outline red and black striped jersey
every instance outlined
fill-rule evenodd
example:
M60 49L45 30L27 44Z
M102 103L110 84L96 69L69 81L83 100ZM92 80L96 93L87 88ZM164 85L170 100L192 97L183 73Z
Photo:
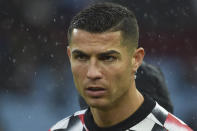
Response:
M192 131L192 129L179 119L170 113L162 107L157 103L150 99L146 97L145 96L144 102L138 110L127 119L123 121L118 124L111 127L103 128L98 127L94 122L92 115L89 109L79 111L68 117L60 121L52 127L49 131Z

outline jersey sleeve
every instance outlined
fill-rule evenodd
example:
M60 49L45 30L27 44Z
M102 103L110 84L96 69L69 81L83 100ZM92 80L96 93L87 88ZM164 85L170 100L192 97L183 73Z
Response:
M170 131L193 131L191 128L182 121L170 113L169 113L164 124L164 127Z
M68 125L70 118L71 117L68 117L58 122L47 131L57 131L59 129L66 129Z
M83 117L86 110L81 110L83 111L79 111L74 114L73 115L66 118L58 122L53 126L51 126L53 127L48 130L50 131L64 131L62 130L71 131L83 131L85 127L84 124Z

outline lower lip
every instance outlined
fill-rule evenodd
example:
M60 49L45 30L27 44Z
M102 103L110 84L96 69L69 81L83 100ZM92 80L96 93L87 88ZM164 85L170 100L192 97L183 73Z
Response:
M89 90L85 90L85 92L88 96L95 97L100 97L105 95L106 94L106 90L99 90L95 91Z

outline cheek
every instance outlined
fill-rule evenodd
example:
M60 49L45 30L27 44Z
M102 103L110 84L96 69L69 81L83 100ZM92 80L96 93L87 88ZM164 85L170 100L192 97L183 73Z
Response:
M122 79L124 77L129 77L131 74L131 68L129 63L127 62L129 61L122 61L124 62L116 63L108 68L111 73L111 76L114 76L114 79Z
M131 74L129 70L124 68L119 68L121 69L117 69L114 73L114 77L115 75L114 79L116 80L113 80L117 82L116 83L123 85L128 83L129 81L130 83L131 78Z
M130 87L131 85L131 68L128 67L130 66L124 65L126 66L121 66L111 67L107 74L108 74L107 78L108 77L110 82L110 86L113 88L113 90L120 90L124 88ZM117 87L115 88L112 87Z
M79 64L75 64L71 65L71 67L73 75L74 80L77 87L79 87L79 85L81 85L83 81L86 77L86 66L78 65Z

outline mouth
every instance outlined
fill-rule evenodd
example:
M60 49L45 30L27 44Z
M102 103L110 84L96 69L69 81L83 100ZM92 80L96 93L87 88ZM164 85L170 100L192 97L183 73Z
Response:
M100 87L88 87L87 90L94 91L99 91L106 90L104 88Z
M104 96L107 92L107 90L105 88L101 87L90 87L86 88L85 92L88 96L92 97L96 97L96 98Z

